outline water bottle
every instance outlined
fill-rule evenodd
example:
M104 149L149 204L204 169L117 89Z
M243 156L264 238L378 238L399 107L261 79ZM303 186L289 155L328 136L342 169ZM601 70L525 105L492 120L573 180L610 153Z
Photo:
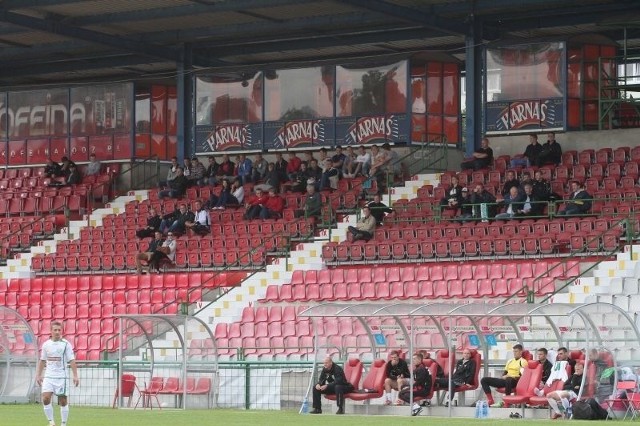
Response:
M572 417L572 406L569 406L566 411L566 417L567 419L571 419Z
M305 397L303 400L302 405L300 411L301 414L308 414L309 410L308 403L308 399Z
M487 401L483 401L482 412L482 418L485 419L489 417L489 405Z
M480 206L481 216L483 222L487 222L488 216L488 207L486 203L482 203Z
M484 401L477 401L475 407L475 418L481 418L481 414L482 414L481 410L482 402Z

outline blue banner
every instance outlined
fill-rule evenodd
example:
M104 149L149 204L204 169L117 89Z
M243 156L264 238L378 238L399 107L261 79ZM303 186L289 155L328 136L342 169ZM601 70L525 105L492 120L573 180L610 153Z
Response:
M542 132L551 131L564 131L566 126L565 113L565 103L563 98L550 98L548 99L541 99L521 100L497 102L490 102L486 104L485 117L486 134L495 135L515 133L529 133L538 131Z

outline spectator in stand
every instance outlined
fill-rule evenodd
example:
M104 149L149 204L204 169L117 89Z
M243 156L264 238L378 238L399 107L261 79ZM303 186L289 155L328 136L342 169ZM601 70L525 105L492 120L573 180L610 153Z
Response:
M358 154L355 161L356 165L354 175L357 176L361 175L368 176L371 166L371 154L367 152L364 145L360 145L358 149Z
M223 154L222 158L222 162L218 169L218 180L225 179L230 180L234 179L235 164L230 160L229 154Z
M565 383L562 391L554 391L547 394L547 400L551 409L552 409L553 413L551 418L555 420L556 419L563 417L563 411L566 412L571 406L571 400L575 400L580 392L582 384L584 365L579 363L575 365L575 371L569 379ZM560 409L559 402L562 406L562 410Z
M206 170L203 164L199 161L198 157L194 156L191 161L191 173L188 178L189 186L204 186L206 183L206 177L205 179Z
M100 174L101 170L101 164L96 158L96 156L93 152L89 157L89 162L87 165L86 172L86 176L95 176Z
M386 214L393 212L393 209L389 207L381 201L381 195L378 193L376 193L373 200L366 205L370 209L371 215L375 218L377 226L381 226Z
M52 178L56 178L57 177L62 176L61 169L60 165L54 161L50 158L47 158L47 163L44 170L44 177Z
M265 192L271 188L275 188L278 192L280 190L281 180L280 181L281 175L279 172L275 170L275 163L271 162L268 165L267 171L264 176L263 183L255 187L261 188Z
M269 195L266 201L262 207L259 217L262 219L281 219L285 204L285 200L277 193L275 188L271 188L269 191Z
M313 217L317 218L320 217L322 208L322 199L319 193L315 189L315 185L309 184L307 186L307 194L303 203L303 209L296 210L295 215L297 217Z
M149 215L147 219L147 225L143 228L136 231L136 236L141 239L144 238L153 237L155 232L160 230L160 226L162 221L162 219L157 212L155 208L151 207L149 211Z
M351 226L348 227L348 231L353 235L353 241L361 240L368 241L373 237L375 231L376 225L376 221L375 217L371 215L371 211L369 207L365 206L362 210L362 216L360 220L355 227Z
M310 165L307 170L308 177L307 179L308 183L314 182L313 183L317 190L320 186L320 182L322 175L323 171L318 165L317 161L315 159L310 161Z
M320 165L324 164L324 162L328 157L328 152L326 148L321 148L319 151L318 156L319 154L318 160L318 164Z
M167 173L166 180L159 183L160 188L165 188L169 187L169 182L173 181L177 175L177 171L179 167L177 157L176 158L175 156L171 158L171 165Z
M445 395L445 405L448 406L453 398L456 388L471 384L473 382L476 371L476 365L475 360L471 359L471 353L470 349L464 349L462 353L463 358L457 361L454 371L451 378L452 386L452 393L446 397ZM449 378L444 376L436 378L435 383L441 388L448 389L449 385Z
M462 170L472 169L475 170L479 170L487 168L491 166L493 162L493 150L489 146L489 139L486 137L481 140L481 146L474 151L472 157L462 162L461 167Z
M491 391L491 387L500 388L505 388L505 395L510 395L515 388L524 368L528 368L528 361L522 357L523 346L519 344L513 345L513 353L514 357L508 360L505 366L502 376L498 378L492 377L483 377L481 380L481 387L486 396L488 405L494 406L494 400ZM502 402L496 405L502 407L504 404Z
M557 214L561 216L574 215L580 215L589 213L592 205L592 197L583 187L578 181L571 181L571 188L572 192L570 198L565 203L565 209Z
M153 232L154 238L150 243L146 251L138 254L136 257L137 273L142 275L143 269L143 263L141 262L149 263L154 252L160 248L164 242L163 235L159 230Z
M250 159L244 154L240 154L238 157L237 172L237 178L243 186L246 182L247 183L251 182L252 174L252 163Z
M515 206L516 210L516 215L521 217L524 216L542 216L546 202L538 199L533 193L533 189L532 184L528 183L524 185L524 199L522 202Z
M475 187L473 192L470 196L470 200L473 208L473 217L482 219L483 222L494 216L496 207L495 205L496 199L492 194L485 189L483 184L479 183Z
M288 163L283 157L281 152L276 152L275 157L276 155L275 168L276 172L278 173L280 182L284 182L288 180L287 171Z
M250 220L258 218L267 199L267 195L263 193L263 189L256 187L253 195L246 197L244 219L246 220Z
M543 372L542 375L541 380L538 387L539 389L543 388L550 376L552 371L553 365L547 358L548 353L547 349L543 347L538 349L536 353L537 358L537 362L541 364L543 368Z
M295 174L294 178L290 181L291 187L291 192L299 192L301 193L306 191L307 181L309 177L308 169L307 168L307 164L303 162L301 165L300 170Z
M501 192L501 194L506 204L511 194L511 190L514 186L518 192L520 188L520 181L516 177L514 172L510 170L511 171L507 171L507 172L503 186Z
M208 185L212 186L216 184L218 180L218 173L219 165L216 160L215 156L209 156L208 161L209 163L205 175Z
M68 157L64 156L61 159L60 174L61 172L60 176L67 177L68 177L71 171L71 166L74 165L75 167L75 163L71 161Z
M160 199L161 198L169 197L170 198L179 198L183 197L186 191L188 184L187 178L183 174L182 169L178 167L176 170L176 175L174 179L169 181L168 182L169 189L160 191L158 195Z
M192 173L192 167L191 160L188 158L184 158L183 163L183 174L187 179L189 181Z
M495 219L500 220L513 219L516 215L519 207L524 201L524 195L522 195L518 192L518 188L512 185L509 196L504 199L503 203L506 207L504 212L500 213L495 216Z
M255 182L262 181L264 178L267 171L268 163L263 157L261 153L257 153L253 162L252 175L252 181Z
M292 151L288 153L288 157L287 168L286 168L288 180L293 180L293 178L300 168L301 163L302 163L301 159L297 156L295 152Z
M523 171L521 175L520 180L519 189L523 191L524 189L524 185L529 184L533 185L533 181L531 177L531 175L529 171Z
M66 177L65 180L65 185L68 185L67 186L80 184L82 180L82 178L76 164L72 162L71 162L69 166L69 172Z
M224 210L228 206L238 206L243 204L244 198L244 189L238 180L234 180L228 190L223 189L217 202L214 209Z
M196 210L193 220L189 220L185 222L185 229L190 230L197 235L202 236L209 234L210 230L210 219L208 210L203 209L201 201L197 201L193 204Z
M302 163L307 165L307 169L309 167L311 160L315 160L315 158L312 151L308 151L303 154L304 156Z
M175 256L177 245L176 241L172 232L167 233L167 239L162 243L161 247L155 250L152 254L149 261L149 268L150 272L155 269L159 273L160 262L166 259L172 263L175 261Z
M178 211L173 214L172 218L164 223L164 227L161 223L161 229L167 229L167 225L170 221L171 223L168 227L168 232L176 234L184 234L186 231L186 223L195 221L195 217L194 213L188 210L186 204L180 204Z
M462 191L463 187L459 183L458 177L452 175L450 186L446 193L446 196L440 200L441 207L456 210L456 212L461 203L462 199Z
M386 183L388 166L391 159L389 152L385 149L379 149L376 145L372 145L372 165L370 171L369 176L375 178L377 182L379 190L384 191L384 188L386 188Z
M555 139L555 133L551 131L548 135L548 139L546 143L542 147L538 157L538 161L536 165L539 167L550 164L557 165L561 163L562 157L562 149L558 142Z
M325 169L322 174L320 184L320 190L334 190L338 188L339 173L340 173L339 165L340 163L336 162L332 159L326 159L325 162Z
M336 146L336 153L331 157L331 161L334 167L341 171L344 164L345 159L346 155L343 152L343 148L340 146Z
M343 177L347 178L351 178L355 177L355 173L356 165L355 161L356 157L352 146L347 146L342 168L342 173Z
M209 199L205 204L205 208L210 209L217 209L217 205L219 201L223 196L224 192L231 193L231 182L227 179L223 179L221 182L221 190L219 196L212 192ZM228 195L225 196L228 197Z
M408 365L404 359L400 358L400 355L398 351L392 350L389 355L389 360L386 364L385 371L384 391L385 405L391 405L392 401L391 398L392 390L400 391L405 384L408 384L410 376Z
M460 210L460 214L456 218L457 221L462 222L473 219L473 207L470 194L467 187L463 187L461 193Z
M536 199L540 201L549 201L551 198L551 187L549 182L544 179L541 171L537 170L534 174L533 187L533 194Z
M524 155L518 155L511 159L510 166L511 168L522 167L528 167L538 164L538 157L542 150L542 146L538 142L538 137L535 133L529 136L529 144L525 150Z

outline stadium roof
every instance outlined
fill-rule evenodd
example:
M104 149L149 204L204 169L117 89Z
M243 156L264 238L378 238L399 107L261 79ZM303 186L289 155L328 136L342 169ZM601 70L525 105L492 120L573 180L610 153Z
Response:
M523 42L544 39L566 39L577 35L597 33L624 44L630 50L640 50L640 1L633 0L244 0L3 0L0 4L0 88L34 85L147 78L152 79L174 78L178 61L191 51L194 69L238 70L243 67L252 69L301 65L320 60L337 60L429 50L450 53L464 58L465 37L474 21L481 23L483 43L504 40Z

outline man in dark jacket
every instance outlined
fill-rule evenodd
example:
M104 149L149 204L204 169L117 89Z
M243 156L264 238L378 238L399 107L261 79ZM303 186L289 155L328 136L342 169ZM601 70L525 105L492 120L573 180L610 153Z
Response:
M409 383L410 374L408 365L404 359L400 358L399 353L395 350L390 352L389 356L389 360L386 364L385 371L385 380L384 384L385 392L385 405L391 405L391 393L392 389L400 391L404 385Z
M483 138L481 142L481 146L475 150L471 158L466 160L461 163L461 169L465 170L468 169L478 170L489 167L493 164L493 152L489 145L489 138Z
M523 216L539 216L543 214L546 203L546 201L540 200L533 192L533 188L532 184L524 184L524 191L525 191L522 202L518 203L514 205L516 212L516 216L522 217Z
M336 395L336 400L338 408L337 414L344 414L344 394L353 391L353 385L347 381L344 371L341 367L334 363L330 357L326 357L324 361L323 368L320 374L319 379L313 388L313 401L311 414L322 414L321 401L321 395Z
M371 212L371 214L376 220L377 225L381 226L386 214L393 212L393 209L389 207L385 204L381 202L381 194L376 193L373 200L367 204Z
M432 378L429 371L425 367L423 363L423 355L419 353L414 354L412 359L413 367L413 398L420 397L425 398L431 393ZM408 383L399 393L399 399L405 402L410 402L411 387ZM422 411L422 407L418 406L414 406L412 413L413 417L417 415Z
M548 139L546 143L542 145L542 149L538 156L538 160L536 165L539 167L549 164L557 165L561 163L562 157L562 149L558 142L555 139L555 133L551 131L548 135Z
M147 227L140 229L136 232L136 236L139 238L153 237L155 232L159 230L161 225L162 219L157 212L155 208L151 208L149 212L149 216L147 219Z
M491 193L484 189L484 185L479 183L478 183L470 197L471 204L473 204L473 216L476 218L480 218L483 220L487 220L495 215L496 205L495 207L496 198Z
M181 198L185 193L188 186L188 179L184 176L182 168L177 168L176 173L176 177L172 180L167 182L170 189L160 191L158 195L160 199L167 197L174 198Z
M543 369L541 380L539 386L540 389L542 389L549 378L553 365L547 358L548 353L547 349L543 347L538 349L536 354L537 356L537 361L542 365Z
M570 215L579 215L588 213L591 208L592 202L592 196L584 189L580 183L576 181L572 181L571 184L572 193L569 199L565 203L565 209L557 214L563 216Z
M453 398L456 388L471 384L473 382L476 371L476 363L471 357L471 349L464 349L462 354L463 358L457 361L453 374L451 378L452 384L452 391L449 398L445 398L445 404L448 405ZM436 378L436 384L441 388L448 389L449 385L449 378L445 376Z

